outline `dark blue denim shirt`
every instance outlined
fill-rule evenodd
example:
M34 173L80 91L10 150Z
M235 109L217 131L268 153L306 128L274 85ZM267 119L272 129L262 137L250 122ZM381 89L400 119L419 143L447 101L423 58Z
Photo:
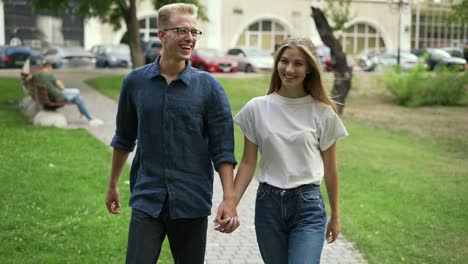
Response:
M225 92L217 80L208 73L193 68L189 61L183 72L168 86L159 69L159 57L153 63L134 70L127 75L123 81L116 120L116 132L111 143L112 147L125 151L131 152L137 143L137 149L130 173L130 206L143 211L154 217L159 216L166 198L171 219L207 217L211 212L213 188L213 164L216 169L222 163L237 164L234 155L234 142L232 113Z

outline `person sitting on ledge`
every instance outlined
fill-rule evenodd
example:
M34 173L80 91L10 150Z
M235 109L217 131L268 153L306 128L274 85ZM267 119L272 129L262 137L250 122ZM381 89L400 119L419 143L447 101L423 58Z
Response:
M49 99L53 101L69 102L77 105L79 111L88 121L90 126L95 126L102 125L103 121L92 116L86 106L80 94L79 89L73 88L65 88L63 83L55 77L52 73L53 66L49 62L45 61L42 65L41 70L36 72L29 77L33 83L43 84L47 87Z

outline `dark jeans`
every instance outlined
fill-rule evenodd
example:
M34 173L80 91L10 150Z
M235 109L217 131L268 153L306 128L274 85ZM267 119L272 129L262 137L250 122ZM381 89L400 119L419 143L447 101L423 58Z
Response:
M281 189L262 183L258 187L256 202L255 215L255 224L257 239L262 257L266 264L303 264L320 263L320 259L325 237L325 230L327 219L324 203L320 189L320 186L311 184L302 186L292 189Z
M126 260L126 264L153 264L157 262L165 236L167 235L175 264L203 264L205 255L207 228L207 217L190 219L170 219L167 209L165 207L159 218L154 218L142 211L136 209L132 209L132 215L130 223L128 244Z

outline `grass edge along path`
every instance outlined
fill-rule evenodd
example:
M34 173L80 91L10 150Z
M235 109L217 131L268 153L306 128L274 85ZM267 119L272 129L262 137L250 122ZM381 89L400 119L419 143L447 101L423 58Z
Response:
M365 254L370 263L394 263L398 262L417 263L459 263L468 258L467 233L468 214L466 210L467 198L464 193L468 186L466 179L468 175L461 165L462 161L449 154L439 143L425 141L412 136L388 132L370 127L350 120L344 120L351 135L338 143L341 184L342 225L344 234L356 243L357 247ZM234 114L252 97L265 94L267 90L268 76L251 79L219 79L226 91ZM122 76L95 78L87 82L98 90L114 99L118 98L120 87L110 83L120 83ZM242 134L237 125L235 129L236 156L239 160L242 153Z
M129 191L124 176L119 185L123 207L119 216L109 214L105 208L104 199L111 162L111 149L83 129L69 130L32 126L24 115L19 112L17 102L23 95L18 78L0 78L2 85L2 93L0 98L0 165L2 172L0 176L0 227L1 231L0 263L124 263L125 257L130 210L127 205ZM166 244L160 263L173 263ZM128 165L122 175L128 175Z

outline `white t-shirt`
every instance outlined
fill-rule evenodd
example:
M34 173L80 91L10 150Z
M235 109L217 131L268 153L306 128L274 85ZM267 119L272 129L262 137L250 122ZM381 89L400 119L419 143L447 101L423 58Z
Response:
M306 184L320 184L324 175L324 167L321 152L327 149L339 139L345 137L348 133L338 116L331 107L313 98L309 95L299 98L287 98L275 93L254 98L249 101L234 118L234 122L241 127L246 138L258 145L261 155L261 159L258 174L258 180L279 188L290 189Z

